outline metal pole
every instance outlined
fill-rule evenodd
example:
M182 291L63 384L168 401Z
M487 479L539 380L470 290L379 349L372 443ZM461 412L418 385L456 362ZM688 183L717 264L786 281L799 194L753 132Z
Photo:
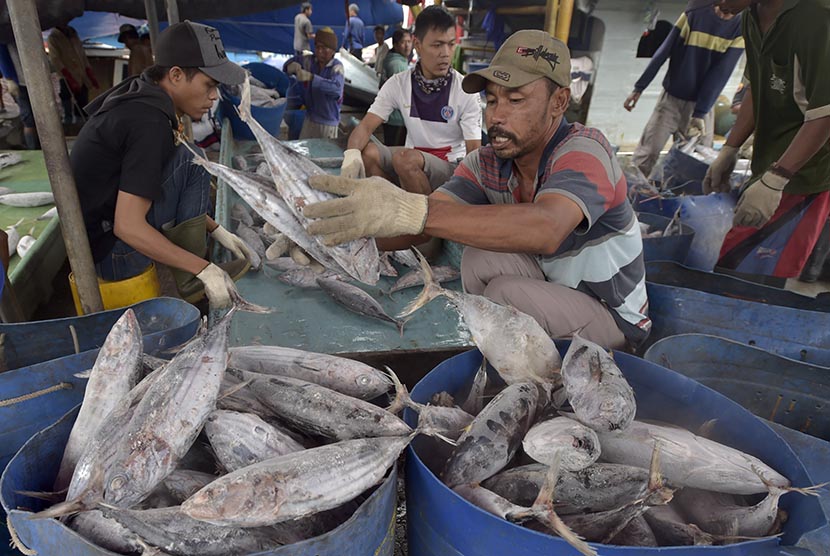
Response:
M177 0L165 0L167 12L168 25L172 25L180 22L179 10Z
M555 37L567 44L571 25L574 7L574 0L560 0L559 10L557 15L556 22Z
M159 31L159 26L157 8L155 0L144 0L146 18L147 20L150 33L151 46L154 54L155 54L156 47Z
M559 0L547 0L546 4L545 17L544 30L551 35L555 35L555 28L559 5Z
M70 164L63 130L55 101L52 83L50 79L35 0L8 0L7 4L17 47L26 81L51 186L60 217L60 222L71 268L75 277L81 306L85 314L104 310L80 205Z

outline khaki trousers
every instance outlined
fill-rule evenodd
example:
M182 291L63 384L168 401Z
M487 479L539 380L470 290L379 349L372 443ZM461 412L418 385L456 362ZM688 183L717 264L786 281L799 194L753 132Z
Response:
M318 123L311 121L309 117L306 115L300 134L299 139L310 139L314 138L331 139L337 139L338 135L338 126L332 126Z
M591 296L573 289L547 281L535 258L529 255L492 252L466 246L462 259L461 271L464 290L472 294L482 295L502 305L509 305L531 316L554 338L569 338L575 333L608 349L620 349L626 347L626 339L606 305Z

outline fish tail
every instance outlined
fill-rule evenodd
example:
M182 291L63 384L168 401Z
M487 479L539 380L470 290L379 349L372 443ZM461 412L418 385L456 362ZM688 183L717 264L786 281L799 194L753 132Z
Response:
M32 515L28 518L33 520L40 519L49 519L72 515L90 509L90 508L82 499L78 498L73 500L59 503L54 505L47 509Z
M827 490L823 487L825 487L830 483L826 482L808 487L790 487L783 489L787 492L793 492L801 494L807 496L813 496L817 497L821 495L822 491Z
M587 542L563 522L551 505L544 510L540 509L534 513L534 517L548 528L554 532L584 556L597 556L596 550L590 546Z
M399 331L400 336L401 338L403 337L404 329L405 326L409 320L408 318L406 319L395 319L395 324Z
M263 314L272 313L274 309L251 303L241 296L230 277L226 275L225 278L226 282L229 282L228 290L229 290L232 302L232 312L237 310L245 312Z
M397 315L400 318L407 317L437 297L444 294L445 291L435 279L433 273L429 264L421 253L417 249L413 248L419 260L424 281L424 287L420 294L404 308L402 312Z
M241 94L241 100L238 108L239 116L242 121L247 123L252 119L251 114L251 95L250 80L247 74L242 85Z
M414 403L411 398L406 387L399 379L394 371L390 367L386 366L384 368L390 377L395 387L396 395L391 405L386 410L396 415L405 407L410 407Z
M61 489L63 490L52 492L36 491L20 490L16 490L15 493L32 498L54 502L59 502L64 500L68 489Z

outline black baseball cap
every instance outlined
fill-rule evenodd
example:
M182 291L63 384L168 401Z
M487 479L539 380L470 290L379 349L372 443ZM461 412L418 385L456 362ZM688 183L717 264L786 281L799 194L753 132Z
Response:
M159 35L155 58L156 64L165 67L195 67L221 84L233 85L240 84L245 80L246 72L239 66L228 59L218 30L212 27L189 21L185 21L170 26Z
M138 38L139 34L137 28L131 24L125 23L120 26L119 30L119 34L117 38L117 42L124 43L127 36L132 35Z

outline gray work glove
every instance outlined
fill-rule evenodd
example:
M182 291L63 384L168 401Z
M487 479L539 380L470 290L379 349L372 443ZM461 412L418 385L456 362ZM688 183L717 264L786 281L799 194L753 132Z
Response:
M230 232L220 225L210 233L211 237L232 253L238 258L245 258L250 264L254 265L255 261L260 261L259 257L247 243L238 236Z
M344 152L344 156L340 171L340 177L352 179L361 179L366 177L364 164L362 158L362 152L358 149L348 149Z
M767 171L761 178L748 186L741 196L735 208L735 215L733 221L733 226L740 226L760 228L765 225L776 211L780 203L784 189L789 182L788 178Z
M345 197L314 203L305 207L302 212L307 218L318 219L307 226L308 233L321 236L323 243L332 246L365 237L396 237L404 235L416 235L422 233L426 223L428 208L428 199L424 195L406 192L383 178L375 177L362 180L350 179L328 175L317 175L309 178L309 184L317 189Z
M197 279L201 281L204 287L205 293L208 299L211 309L222 309L231 306L231 292L230 288L234 287L232 281L225 271L213 263L209 263L202 271L195 275Z
M727 145L723 145L716 159L709 167L702 183L703 193L708 194L714 192L729 192L731 188L730 179L738 158L738 148Z
M696 117L692 117L687 128L686 133L686 138L691 139L695 137L702 137L705 133L706 130L705 121L703 118Z

